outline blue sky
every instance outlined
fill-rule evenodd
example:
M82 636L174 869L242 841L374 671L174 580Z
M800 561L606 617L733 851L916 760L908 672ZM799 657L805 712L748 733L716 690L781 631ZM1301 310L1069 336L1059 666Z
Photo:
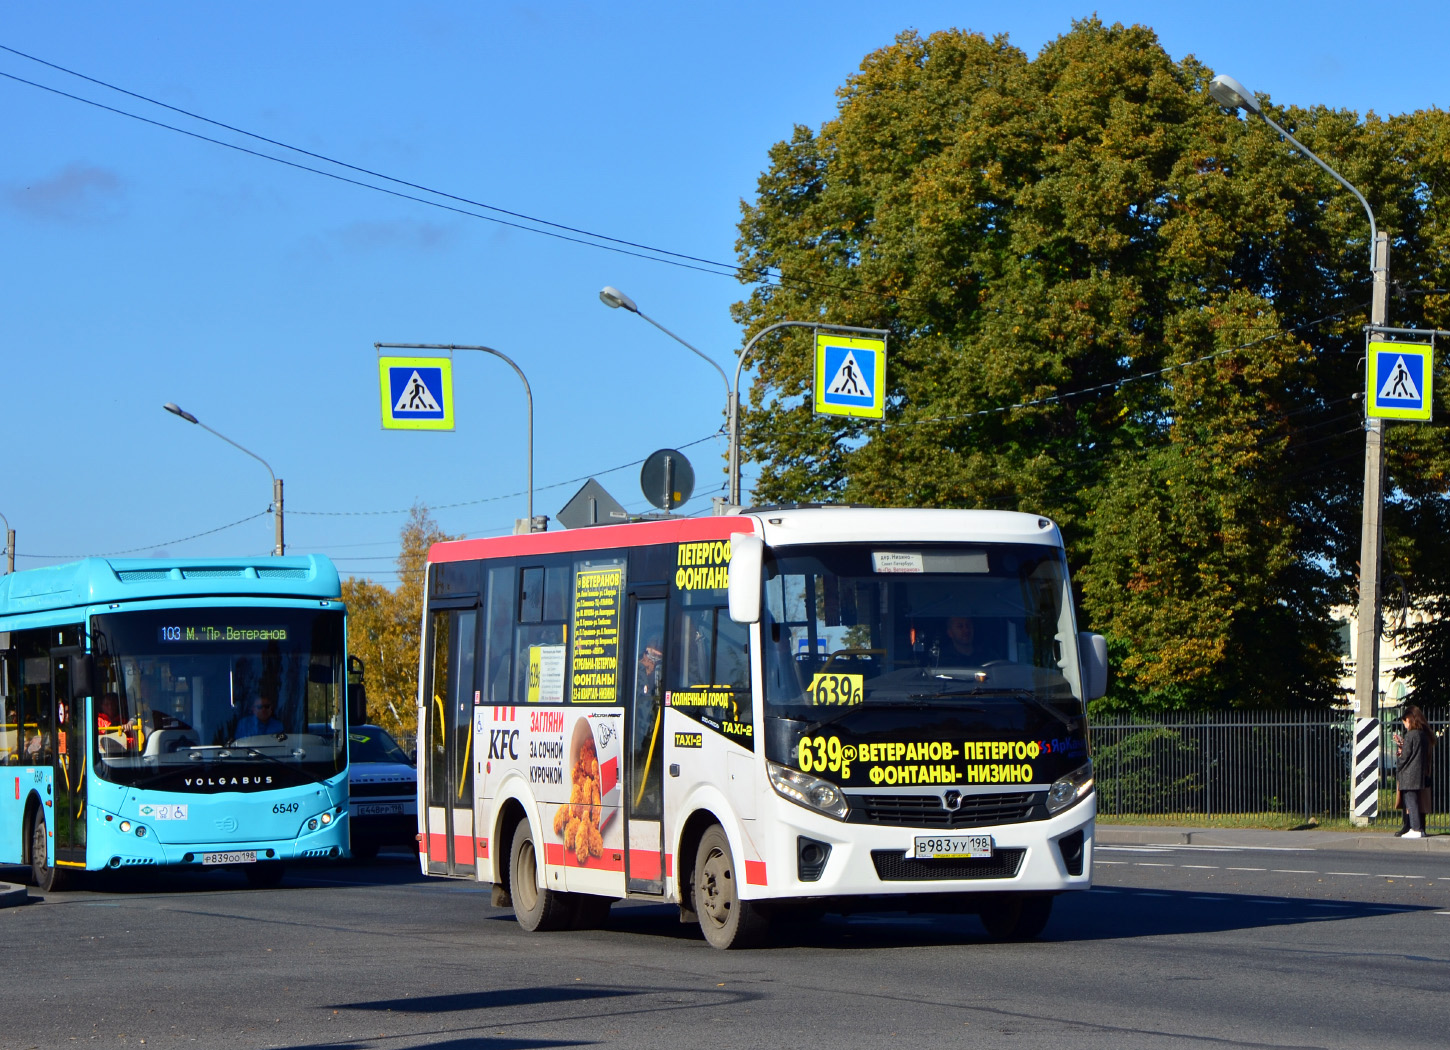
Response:
M623 289L648 313L732 370L742 339L728 312L744 288L732 279L552 238L368 190L211 144L0 77L0 448L0 511L17 531L18 569L89 554L262 555L271 549L270 482L261 464L161 409L170 400L266 460L285 482L288 553L327 552L344 572L390 583L405 508L425 501L448 533L502 535L525 513L525 415L521 384L503 363L478 353L455 356L456 431L405 434L380 429L375 342L486 344L509 354L528 375L535 397L535 512L553 515L591 474L631 511L649 510L638 486L639 461L658 448L685 448L697 471L695 513L723 490L723 386L714 370L638 318L604 308L596 294L607 283ZM731 4L23 3L0 0L0 45L223 123L383 174L533 217L710 260L732 262L740 199L750 199L772 143L833 116L836 90L867 54L907 28L1002 32L1031 55L1085 14L1152 25L1174 59L1190 54L1280 102L1395 114L1450 103L1450 82L1427 54L1371 55L1372 40L1443 40L1450 31L1450 8L1441 3L1363 4L1255 4L1233 19L1218 5L1123 3L749 3ZM0 51L0 72L255 150L346 173Z

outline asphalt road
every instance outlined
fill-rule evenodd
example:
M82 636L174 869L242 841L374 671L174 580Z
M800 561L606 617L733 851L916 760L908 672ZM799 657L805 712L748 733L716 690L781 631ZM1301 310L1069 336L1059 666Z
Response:
M1044 937L1031 944L993 944L972 916L861 915L778 932L771 948L717 953L665 906L617 905L605 931L527 936L506 911L489 907L487 886L422 878L409 858L295 872L275 891L251 891L235 873L171 876L42 898L0 912L4 987L0 1047L144 1046L394 1048L424 1046L469 1050L617 1045L644 1047L1105 1047L1444 1047L1450 1038L1450 865L1443 854L1180 846L1099 846L1096 889L1060 899Z

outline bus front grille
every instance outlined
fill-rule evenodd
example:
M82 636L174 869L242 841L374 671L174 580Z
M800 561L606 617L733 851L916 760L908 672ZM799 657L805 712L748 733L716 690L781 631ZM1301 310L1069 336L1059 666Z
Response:
M871 856L879 878L883 881L912 881L978 879L1008 879L1016 876L1026 851L1020 848L997 849L989 858L910 859L900 850L872 850Z
M1045 818L1045 792L1019 792L999 794L963 795L957 809L947 809L937 794L874 794L849 796L852 806L852 818L864 823L915 828L964 828L1016 823Z

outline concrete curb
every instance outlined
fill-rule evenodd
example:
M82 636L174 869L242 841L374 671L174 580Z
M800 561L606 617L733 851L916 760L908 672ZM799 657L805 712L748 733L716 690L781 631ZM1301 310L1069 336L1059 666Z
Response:
M1325 831L1321 830L1281 831L1250 829L1216 829L1161 826L1116 825L1098 823L1095 833L1097 843L1107 845L1188 845L1275 848L1303 848L1325 850L1368 850L1427 853L1450 856L1450 835L1433 835L1424 839L1408 840L1386 833L1366 833L1354 831Z
M28 899L28 892L25 886L0 882L0 908L24 904Z

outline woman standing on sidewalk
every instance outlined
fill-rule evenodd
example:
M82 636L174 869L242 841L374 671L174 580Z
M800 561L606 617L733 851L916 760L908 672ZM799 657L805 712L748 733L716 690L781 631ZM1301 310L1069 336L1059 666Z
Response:
M1424 816L1429 807L1431 765L1435 742L1422 711L1415 705L1407 709L1403 718L1405 732L1401 742L1397 774L1397 787L1409 824L1409 830L1404 833L1404 838L1420 838L1424 836Z

